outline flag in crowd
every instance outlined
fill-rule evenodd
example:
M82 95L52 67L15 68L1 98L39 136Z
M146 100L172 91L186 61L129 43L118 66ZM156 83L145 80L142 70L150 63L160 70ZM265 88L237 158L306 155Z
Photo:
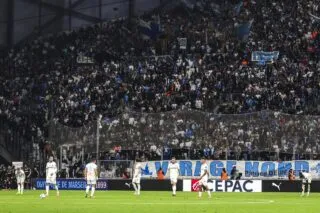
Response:
M179 42L180 49L182 49L186 50L187 48L187 38L178 38L178 42Z
M250 20L250 21L245 23L236 25L236 37L240 40L247 40L249 36L251 29L253 21L254 20Z
M242 7L243 5L243 1L239 2L234 8L234 11L236 15L239 15Z
M197 2L197 0L181 0L181 3L185 6L191 9L193 9L195 5Z
M279 51L266 52L264 51L254 51L252 54L252 61L258 62L259 65L265 65L266 63L267 62L272 63L278 59L279 55Z
M312 20L318 22L320 21L320 17L317 16L312 14L312 13L309 12L309 14Z
M141 19L139 19L138 27L144 39L149 39L156 40L161 33L160 18L159 16L158 16L156 21L153 21L147 22Z

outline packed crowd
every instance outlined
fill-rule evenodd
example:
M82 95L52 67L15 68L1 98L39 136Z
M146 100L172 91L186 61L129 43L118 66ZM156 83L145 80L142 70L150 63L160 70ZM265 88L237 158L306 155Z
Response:
M0 189L6 189L4 190L15 189L16 187L16 183L15 170L13 166L7 166L3 164L0 164ZM34 178L39 178L41 175L38 168L36 167L35 167L32 169L26 165L24 165L23 170L26 175L25 187L28 189L30 189L34 188L34 182L31 180Z
M69 147L64 147L62 150L62 154L61 159L58 158L54 159L57 163L60 169L57 175L60 178L84 178L84 173L85 165L94 157L91 153L85 152L84 149L78 149L74 146ZM131 177L133 163L131 159L135 159L132 157L127 158L123 156L126 155L126 151L120 152L122 151L115 151L111 153L109 152L104 152L100 153L100 157L98 158L99 162L99 174L101 178L122 178L127 179Z
M274 0L257 1L243 0L241 6L236 1L216 1L202 0L197 2L193 9L181 5L156 14L152 13L139 17L145 21L160 23L161 33L154 39L145 40L139 30L139 18L135 25L128 25L128 20L124 19L46 37L40 37L28 43L21 48L12 50L1 61L3 75L0 76L0 116L16 128L9 135L19 130L24 137L36 138L40 144L48 140L51 121L72 127L80 127L91 124L102 113L102 129L107 128L109 133L102 133L101 140L108 145L121 145L130 149L151 150L157 157L159 149L186 148L190 150L201 150L202 154L218 157L225 151L235 158L248 158L254 150L271 150L278 154L280 149L293 154L293 150L314 153L318 153L317 140L317 126L318 118L314 117L315 123L308 123L309 114L318 115L320 111L319 103L320 39L319 27L320 5L319 0L278 1ZM252 62L250 57L253 51L280 51L279 59L270 64L262 65ZM227 114L254 113L248 117L257 115L257 119L248 120L246 116L226 115L227 121L215 122L205 115L198 116L197 112L190 113L190 108L202 111ZM288 115L283 121L272 113L267 123L260 119L258 111L271 110L285 113L306 115L298 118ZM239 24L252 22L251 32L246 40L240 40L234 33ZM78 140L93 143L94 133ZM84 63L77 61L79 55L92 59ZM186 38L186 49L182 48L178 38ZM133 112L150 113L149 115L128 116ZM67 142L66 138L60 138L58 143ZM83 136L84 131L80 128L77 134ZM189 152L188 157L193 153L198 155L197 151Z
M170 159L173 155L180 159L199 159L202 155L212 159L261 160L272 160L311 159L319 159L320 145L319 136L320 116L293 115L270 111L264 111L253 113L233 115L222 115L192 110L174 111L162 113L144 113L128 112L117 118L101 120L99 132L100 150L107 150L107 153L102 154L100 160L128 160L138 158L149 160ZM68 128L57 121L51 127L52 140L70 144L84 144L85 150L95 152L96 148L96 125L92 124L81 128Z

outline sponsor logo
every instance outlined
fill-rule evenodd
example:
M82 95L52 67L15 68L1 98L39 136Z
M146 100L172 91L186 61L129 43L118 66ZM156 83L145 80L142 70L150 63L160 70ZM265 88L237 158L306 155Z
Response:
M192 179L191 183L192 191L199 191L199 187L200 183L199 185L199 180L195 179Z
M278 189L278 191L280 191L281 181L278 186L276 183L272 182L272 186Z
M83 190L86 188L86 184L87 182L83 179L57 179L57 185L59 189L64 190ZM98 190L108 190L108 184L107 180L104 180L102 179L97 181L96 188ZM45 189L45 179L36 179L35 185L36 189ZM49 186L51 187L52 190L53 188L53 186Z
M261 181L259 180L229 180L225 181L219 180L211 180L213 181L208 181L208 188L213 191L216 192L261 192L262 188ZM191 191L199 191L199 180L195 179L192 179L191 184Z

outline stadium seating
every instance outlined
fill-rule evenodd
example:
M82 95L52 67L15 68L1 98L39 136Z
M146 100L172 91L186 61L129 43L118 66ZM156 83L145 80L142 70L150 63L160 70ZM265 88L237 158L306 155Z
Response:
M157 13L152 12L137 19L134 25L128 25L128 20L123 19L81 29L38 38L27 43L19 48L10 50L6 56L1 59L2 74L0 78L0 102L1 134L8 149L15 143L22 140L26 150L33 151L30 144L37 143L41 150L50 138L58 140L56 135L50 137L50 123L72 127L79 127L82 136L87 132L82 130L83 126L93 126L99 114L103 115L103 129L109 127L112 122L120 121L118 125L124 132L129 125L132 136L115 131L113 136L111 132L104 141L113 139L112 145L120 145L128 149L140 149L150 153L150 147L155 146L154 151L163 147L165 134L170 129L172 135L181 133L176 142L173 136L164 144L169 148L185 148L199 150L215 150L209 155L213 158L219 158L219 153L225 152L224 147L229 149L235 159L246 158L253 150L290 153L290 159L294 150L306 151L309 157L318 158L319 149L318 144L319 100L320 54L319 11L316 0L310 0L307 5L304 0L298 0L293 3L289 0L280 1L272 0L259 1L245 0L242 5L216 3L206 0L197 3L193 9L182 5ZM259 57L259 61L251 61L251 56L254 51L274 52L279 51L279 59L266 61ZM149 137L142 138L137 129L148 131L141 120L145 113L152 113L146 123L153 125L148 132L142 132ZM141 23L150 23L159 28L152 27L150 31L141 31ZM168 116L162 129L155 128L162 116ZM210 118L221 119L222 123L210 124ZM177 124L179 115L184 123L181 127ZM54 126L62 131L68 131L60 127ZM139 141L143 146L133 144ZM32 156L23 156L30 160ZM255 158L264 156L251 156ZM222 118L217 114L223 114Z

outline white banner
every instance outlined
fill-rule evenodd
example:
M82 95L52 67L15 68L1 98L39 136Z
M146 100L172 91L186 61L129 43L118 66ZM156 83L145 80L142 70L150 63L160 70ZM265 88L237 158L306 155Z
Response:
M180 44L180 49L186 50L187 48L187 38L178 38L179 46Z
M12 166L13 165L15 169L20 168L24 167L23 166L23 162L12 162Z
M79 54L77 57L77 63L80 64L92 64L94 63L94 59L90 57L86 56L82 55L84 54Z
M208 183L208 187L211 191L216 192L262 192L262 181L260 180L229 180L225 181L217 180L209 180ZM198 191L199 189L199 180L192 180L190 183L186 182L182 182L184 183L183 189L186 191Z
M320 179L320 161L288 161L284 162L268 161L240 161L230 160L226 161L214 160L212 161L207 161L209 169L210 178L215 179L220 179L221 173L223 168L225 167L230 177L231 171L234 166L238 173L242 175L240 179L287 179L289 169L295 170L295 174L298 178L300 170L312 173L313 179ZM178 162L180 166L180 176L184 178L196 178L200 176L200 172L201 162L194 160L182 160ZM169 161L150 161L148 162L143 162L143 173L142 177L157 177L157 172L161 167L166 175Z

